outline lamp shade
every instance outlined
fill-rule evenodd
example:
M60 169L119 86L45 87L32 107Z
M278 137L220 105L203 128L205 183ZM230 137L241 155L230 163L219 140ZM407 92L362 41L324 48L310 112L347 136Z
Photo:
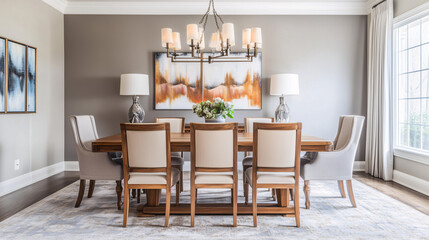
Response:
M120 95L149 95L149 79L148 75L144 74L121 74L120 91Z
M276 75L272 75L271 78L270 95L299 95L299 78L297 74L278 74Z

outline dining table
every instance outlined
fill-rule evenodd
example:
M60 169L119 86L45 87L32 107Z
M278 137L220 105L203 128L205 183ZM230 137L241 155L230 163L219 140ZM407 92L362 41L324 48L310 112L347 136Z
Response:
M289 206L289 191L286 189L277 189L277 203L272 203L258 204L258 214L280 214L286 216L292 215L294 208ZM161 194L161 189L146 189L147 203L138 207L138 216L151 216L157 214L165 214L165 204L160 204ZM332 151L333 147L332 141L314 136L302 135L301 142L301 151L316 152ZM120 134L118 134L98 139L92 142L92 152L115 152L122 151L122 142ZM191 137L189 132L183 133L171 133L170 140L170 148L171 152L190 152L191 144ZM196 209L196 214L232 214L233 209L231 204L213 202L205 204L197 204ZM237 133L238 152L252 152L253 148L253 133L241 132ZM190 214L190 204L180 203L171 205L171 214ZM252 204L238 203L238 214L252 214Z

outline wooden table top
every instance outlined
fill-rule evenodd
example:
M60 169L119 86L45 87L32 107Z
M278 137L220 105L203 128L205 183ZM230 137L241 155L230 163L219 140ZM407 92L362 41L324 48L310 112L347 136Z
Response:
M106 152L121 151L122 147L121 134L110 136L103 138L97 140L92 143L92 148L93 152ZM332 151L332 141L313 136L303 135L301 142L301 151ZM179 152L182 151L190 151L190 133L171 133L171 139L170 137L171 147L171 151ZM253 133L238 133L238 151L252 151L253 147Z

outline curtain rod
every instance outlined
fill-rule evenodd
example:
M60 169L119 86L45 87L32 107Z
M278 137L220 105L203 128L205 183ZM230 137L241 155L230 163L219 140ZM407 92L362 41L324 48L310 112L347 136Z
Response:
M387 0L382 0L384 1L381 1L373 6L372 9L373 9L379 5L380 4L386 1Z

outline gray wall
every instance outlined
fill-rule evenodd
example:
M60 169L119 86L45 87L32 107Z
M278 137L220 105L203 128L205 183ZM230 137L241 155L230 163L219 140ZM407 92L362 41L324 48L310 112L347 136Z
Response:
M41 1L29 0L0 0L0 35L7 38L37 47L37 114L14 114L0 115L0 182L56 163L64 161L64 30L64 19L61 13ZM21 170L14 171L14 159L21 159Z
M396 17L404 13L421 5L428 2L428 0L393 0L394 8L394 17Z
M303 122L303 134L310 134L330 139L334 139L337 130L338 118L340 114L353 114L366 115L366 16L224 16L224 20L235 23L236 39L241 40L241 28L259 25L263 30L263 110L236 111L234 121L243 122L243 117L272 116L278 104L278 98L269 95L269 79L272 74L281 73L297 73L300 77L300 95L287 98L292 114L291 120ZM142 96L141 101L146 113L146 122L151 122L155 116L184 116L188 121L201 121L189 111L153 111L153 51L162 51L160 35L160 28L168 26L182 33L182 44L184 44L186 24L198 21L201 16L111 16L65 15L65 123L65 161L77 161L68 116L76 114L94 114L96 119L99 135L104 136L119 133L119 123L127 121L127 111L131 104L131 98L119 95L119 76L123 73L147 73L150 77L151 96ZM364 161L364 134L356 159Z

